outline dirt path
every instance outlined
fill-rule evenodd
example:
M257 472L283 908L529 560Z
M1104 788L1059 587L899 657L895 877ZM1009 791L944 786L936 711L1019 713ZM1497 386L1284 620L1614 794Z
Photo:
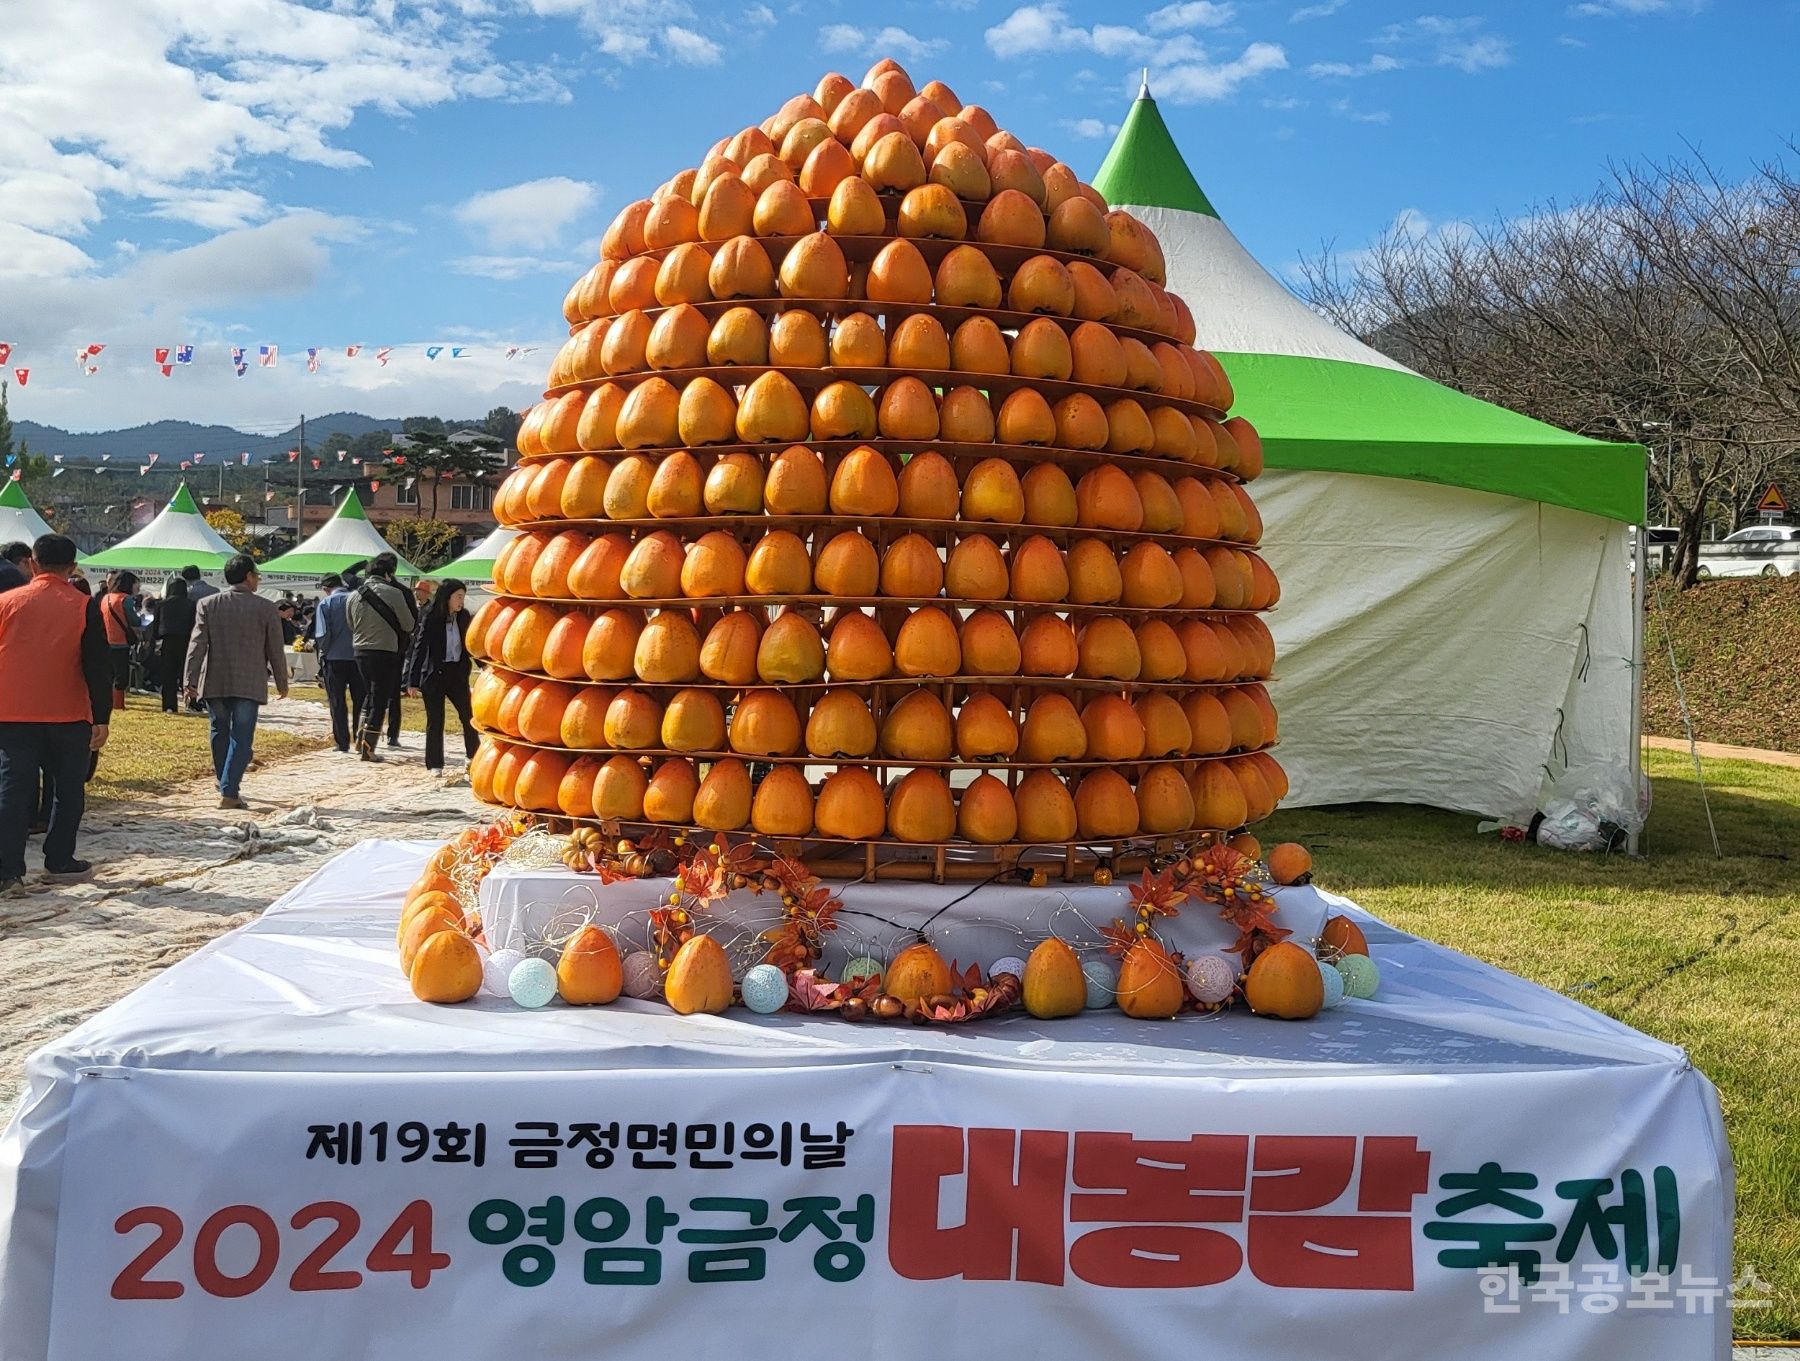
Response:
M1793 753L1702 741L1696 744L1700 756L1705 759L1730 759L1754 761L1789 768L1800 768L1800 753ZM1685 739L1645 736L1643 740L1651 748L1687 752L1689 744Z
M210 780L178 788L163 797L98 805L84 821L78 853L97 867L90 881L59 885L39 883L23 896L0 900L0 1114L12 1105L20 1087L23 1061L31 1051L132 990L158 971L214 937L245 922L339 851L369 837L448 837L478 816L465 782L445 784L422 769L422 734L407 731L383 764L366 764L328 748L250 772L243 785L249 813L220 811ZM325 711L318 703L291 699L267 705L262 726L310 735L329 735Z

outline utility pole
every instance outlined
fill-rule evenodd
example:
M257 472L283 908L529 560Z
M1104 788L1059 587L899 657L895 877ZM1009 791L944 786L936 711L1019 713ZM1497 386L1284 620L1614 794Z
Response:
M295 539L297 545L303 533L304 503L304 475L306 459L305 436L305 417L303 412L299 420L299 448L296 456L297 484Z

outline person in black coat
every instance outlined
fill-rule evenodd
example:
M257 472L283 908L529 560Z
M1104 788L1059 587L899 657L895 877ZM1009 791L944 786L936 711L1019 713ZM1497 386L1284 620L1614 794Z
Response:
M473 726L470 696L470 659L465 640L471 616L465 607L466 583L453 579L440 582L428 608L418 616L404 678L409 693L423 696L426 713L425 762L427 771L441 771L444 766L445 701L453 706L461 722L466 756L473 759L478 746L478 735Z
M172 713L180 713L180 698L186 654L195 619L196 604L189 596L188 583L179 574L170 576L163 589L161 607L155 627L155 636L159 646L159 669L162 711Z

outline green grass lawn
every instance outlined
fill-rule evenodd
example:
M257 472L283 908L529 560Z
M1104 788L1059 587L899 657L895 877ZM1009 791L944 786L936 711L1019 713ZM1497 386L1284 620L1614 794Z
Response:
M88 783L87 796L90 804L165 796L173 786L212 775L208 719L202 715L163 713L158 699L133 694L125 711L115 713L93 780ZM315 740L280 731L259 728L254 744L257 761L267 764L329 745L328 740Z
M1692 764L1684 753L1650 752L1647 758L1656 796L1642 859L1571 854L1475 835L1469 816L1379 805L1283 811L1259 831L1264 841L1299 840L1312 848L1320 882L1392 923L1555 989L1666 1042L1683 1047L1719 1089L1738 1174L1737 1269L1752 1266L1776 1288L1773 1307L1736 1316L1741 1337L1800 1338L1800 1073L1785 1063L1785 1030L1800 1014L1800 770L1733 761L1706 761L1704 771L1725 858L1714 859Z

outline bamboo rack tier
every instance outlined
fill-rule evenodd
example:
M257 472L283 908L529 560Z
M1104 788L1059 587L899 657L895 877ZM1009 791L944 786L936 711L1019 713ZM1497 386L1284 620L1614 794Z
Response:
M657 518L610 519L602 517L562 517L514 522L511 527L526 531L554 532L574 528L606 532L648 533L663 530L680 533L818 529L835 532L854 530L864 533L877 546L909 532L955 541L978 536L998 541L1001 546L1040 535L1061 546L1080 540L1097 539L1116 548L1146 542L1174 548L1221 548L1255 552L1258 545L1247 541L1195 537L1173 532L1132 531L1082 526L1058 526L971 520L920 519L897 516L869 517L829 514L736 513Z
M1008 758L950 759L905 758L881 753L816 755L807 753L769 754L732 750L688 751L665 748L575 748L558 744L531 741L486 725L476 724L479 732L510 745L577 756L622 756L655 761L683 759L703 764L734 760L750 764L792 765L817 768L856 767L879 774L920 769L950 770L967 769L980 773L1110 769L1139 770L1153 766L1239 759L1258 752L1272 753L1280 743L1216 753L1189 753L1117 759L1080 759L1033 762Z
M667 682L633 678L599 679L588 677L559 677L540 670L514 667L490 660L489 669L517 678L582 687L625 688L652 691L698 689L733 694L771 688L787 691L824 691L838 688L911 690L925 688L993 692L1012 687L1048 690L1075 689L1117 694L1182 693L1198 690L1224 690L1250 685L1270 685L1278 682L1277 677L1248 676L1224 680L1125 681L1107 678L1033 675L962 675L928 678L900 675L869 679L825 679L797 682L756 679L744 682L723 682L707 679Z
M639 309L652 321L675 306L691 306L711 321L735 308L747 308L767 318L792 310L805 310L824 320L835 320L858 312L877 316L893 325L916 313L936 317L951 332L964 321L975 318L990 319L1003 332L1020 328L1042 318L1054 322L1070 333L1090 319L1110 330L1119 339L1133 339L1150 347L1160 343L1178 344L1173 337L1154 331L1105 320L1040 312L1027 312L1004 308L986 309L938 303L900 303L863 299L735 297ZM596 321L607 321L620 313L598 313L570 326L572 336Z
M616 374L595 374L545 388L546 398L608 382L629 387L660 376L678 388L703 377L726 387L744 386L769 373L782 373L803 393L815 393L836 382L850 382L860 386L883 388L902 379L916 379L938 392L970 386L1001 400L1019 390L1033 390L1051 404L1069 396L1086 395L1103 406L1122 399L1136 400L1147 412L1153 408L1171 408L1184 415L1223 420L1226 414L1191 399L1161 395L1143 390L1042 377L949 370L817 366L749 365L709 365L685 368L646 369Z
M634 448L571 449L523 455L520 464L583 456L618 458L633 454L655 460L677 453L715 456L742 452L770 459L797 444L828 458L865 447L903 458L919 453L936 452L956 466L997 457L1022 467L1047 462L1084 469L1108 463L1129 471L1140 470L1167 476L1191 475L1206 480L1241 483L1242 479L1228 470L1165 456L1138 454L1119 454L1061 446L926 440L902 440L878 436L869 438L821 440L808 437L796 441L726 442L704 445L642 446Z

